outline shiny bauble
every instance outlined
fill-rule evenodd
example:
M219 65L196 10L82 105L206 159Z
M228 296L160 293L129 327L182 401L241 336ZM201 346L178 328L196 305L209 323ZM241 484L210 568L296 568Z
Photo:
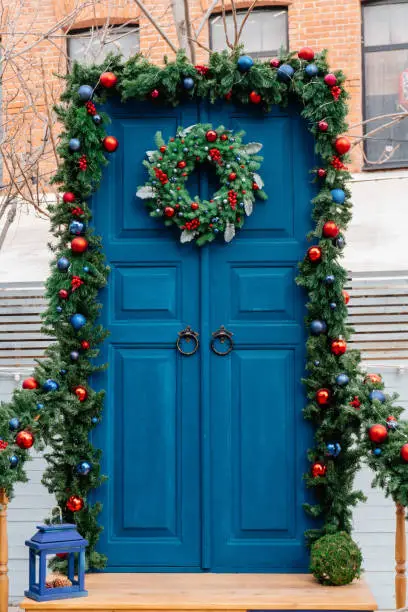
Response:
M307 252L307 256L310 261L314 263L321 261L322 257L322 252L320 248L321 247L313 246L309 248Z
M397 418L393 416L389 416L386 420L386 425L389 430L396 430L398 427L398 423Z
M72 152L76 152L80 150L81 146L80 140L76 138L71 138L68 144L68 146L70 151Z
M408 461L408 443L406 444L405 444L401 447L400 454L402 460L407 463Z
M253 59L249 56L248 55L244 55L240 57L239 58L237 62L237 67L239 71L244 73L249 71L252 67L254 63Z
M86 476L91 472L92 466L88 461L81 461L76 467L76 471L78 475L85 476Z
M45 392L53 392L58 390L59 389L59 385L55 380L51 379L47 379L43 384L43 386L42 387Z
M93 424L97 424L99 421L98 417L95 417L95 416L91 418L91 423Z
M333 240L333 243L337 248L342 249L344 248L346 243L344 237L340 235L338 237Z
M66 203L74 203L76 199L74 193L70 192L65 192L63 195L63 201Z
M366 383L370 382L374 384L377 383L382 383L382 379L381 375L374 373L370 373L366 375L364 381Z
M317 172L317 176L320 178L325 178L327 175L327 171L323 168L318 168Z
M85 238L81 237L75 237L71 242L71 250L75 253L82 253L86 251L88 247L89 243L88 242Z
M304 47L299 50L298 55L299 58L307 61L311 61L315 58L315 54L312 48L308 47Z
M87 85L81 85L78 90L78 95L81 101L87 101L91 99L93 94L93 89L91 86Z
M217 139L217 132L214 130L208 130L205 135L206 140L209 142L215 142Z
M271 68L278 68L280 65L280 60L277 58L273 58L270 60L270 64Z
M319 71L318 67L314 64L310 64L305 67L305 72L308 77L312 77L317 76L317 75Z
M58 297L65 300L68 299L69 295L68 291L64 289L60 289L58 293Z
M315 395L316 401L320 406L325 406L329 404L331 399L331 393L329 389L326 388L322 388L317 391Z
M155 100L156 99L159 97L160 93L158 89L153 89L150 94L151 99Z
M79 358L79 352L77 351L73 351L70 353L70 357L71 361L77 361Z
M9 420L9 427L11 431L15 431L19 429L21 427L21 423L19 419L15 417L14 417Z
M76 313L70 317L70 323L75 330L79 330L80 329L85 325L86 325L87 321L84 315L80 314L81 313Z
M238 175L234 172L231 172L228 177L229 182L230 181L232 181L236 180L237 176Z
M342 373L336 376L336 383L340 386L346 386L349 382L349 376L344 373Z
M331 342L331 351L334 355L339 356L343 355L346 352L347 348L347 344L345 340L341 339L336 339Z
M384 425L380 424L375 424L369 428L368 433L370 440L375 443L380 443L384 442L387 438L388 437L388 433L387 429Z
M350 300L350 296L348 292L346 290L342 290L342 294L343 296L344 302L346 305L348 304Z
M375 389L369 393L369 397L370 401L378 401L382 403L384 403L386 398L384 393L380 390Z
M170 206L166 206L164 210L164 215L169 218L173 217L175 213L175 212L174 208Z
M288 64L283 64L278 68L277 73L277 77L279 81L284 82L286 83L290 81L294 73L294 69Z
M183 80L183 88L188 91L192 90L194 87L194 80L190 77L185 77Z
M326 445L327 453L330 456L334 457L338 457L341 451L341 445L337 442L335 443L329 443Z
M67 271L70 265L70 264L69 260L65 257L62 257L58 259L57 264L57 268L61 271Z
M380 448L376 448L373 450L373 454L376 456L380 456L382 454L382 450Z
M84 505L84 501L81 497L74 495L67 500L66 506L68 510L74 513L79 511L83 509Z
M327 275L324 280L324 283L328 285L332 285L335 281L335 276L333 275Z
M96 114L92 116L92 120L96 126L102 124L103 120L101 116L98 114Z
M326 132L328 129L329 126L327 122L328 121L322 120L318 122L318 129L322 132Z
M327 325L325 321L319 320L312 320L310 324L310 331L312 335L318 335L326 333L327 329Z
M118 149L119 144L118 140L113 136L107 136L103 139L102 144L104 148L106 152L114 152Z
M331 190L331 194L333 202L337 204L343 204L345 200L346 195L343 189L337 188Z
M329 238L333 238L337 237L339 233L339 229L335 222L330 220L323 224L322 233L324 237Z
M330 87L332 87L337 84L337 79L335 75L331 73L328 73L324 78L324 83Z
M105 72L101 74L100 79L100 83L103 87L108 88L112 88L116 85L117 81L118 80L116 75L112 72Z
M350 140L346 137L338 137L335 142L334 145L336 150L339 155L343 155L347 153L350 149L351 148L351 144Z
M43 409L44 408L44 404L42 403L37 403L36 405L36 409L39 411Z
M63 312L63 308L61 306L57 306L56 308L56 312L59 314L61 314Z
M84 350L89 350L90 346L90 345L89 341L85 340L84 340L82 341L81 342L81 348Z
M71 234L79 236L80 235L84 232L85 228L85 224L80 221L74 220L72 220L69 226L69 230Z
M13 455L9 457L10 468L14 469L15 468L16 468L19 462L19 458L15 455Z
M313 478L324 477L327 471L327 466L323 464L320 462L316 462L311 466L311 471Z
M39 388L39 384L37 380L33 377L26 378L28 379L23 380L22 387L23 389L27 389L31 390Z
M191 205L191 209L195 211L198 210L199 206L200 205L196 202L192 202Z
M251 91L249 95L249 99L251 103L255 104L259 104L260 103L262 99L260 94L259 94L255 91Z
M73 391L77 397L80 402L85 402L88 397L88 393L86 388L80 385L79 385L75 387L74 386Z
M24 430L18 433L15 439L15 442L19 448L24 449L28 449L32 447L34 443L34 437L33 435L30 431Z

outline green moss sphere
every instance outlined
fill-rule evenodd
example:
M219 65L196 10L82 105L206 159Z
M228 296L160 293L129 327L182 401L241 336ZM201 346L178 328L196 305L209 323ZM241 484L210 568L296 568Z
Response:
M312 546L311 551L311 557L310 570L320 584L337 586L349 584L356 578L360 577L361 572L362 556L361 552L358 546L346 532L338 532L340 533L326 535L317 540Z

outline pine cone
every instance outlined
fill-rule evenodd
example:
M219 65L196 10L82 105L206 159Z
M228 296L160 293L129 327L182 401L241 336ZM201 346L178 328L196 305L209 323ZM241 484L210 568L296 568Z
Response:
M57 575L54 580L53 584L54 588L72 586L72 582L69 580L67 576L61 575Z

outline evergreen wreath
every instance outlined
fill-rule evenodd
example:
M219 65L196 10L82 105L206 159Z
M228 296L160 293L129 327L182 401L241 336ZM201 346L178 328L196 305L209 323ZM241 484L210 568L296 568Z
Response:
M229 242L235 237L236 229L243 227L245 215L252 215L255 196L264 201L268 195L262 190L263 182L257 171L263 158L255 154L262 149L262 144L254 142L243 145L242 140L244 132L235 133L220 126L215 129L209 124L198 124L184 128L179 128L175 137L171 137L166 145L161 133L157 131L155 139L157 151L147 151L148 160L143 162L148 171L150 179L145 185L139 188L136 195L140 198L148 200L147 206L150 210L150 215L155 218L163 218L165 225L169 226L174 224L181 230L180 241L184 243L194 241L201 246L214 240L217 235L223 235L225 242ZM214 166L216 174L220 178L221 187L213 194L212 199L200 201L198 196L192 198L184 185L198 164L202 164L207 161Z

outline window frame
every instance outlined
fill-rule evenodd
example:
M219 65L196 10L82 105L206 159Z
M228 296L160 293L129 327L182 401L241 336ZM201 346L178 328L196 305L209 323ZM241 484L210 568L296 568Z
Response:
M276 12L283 11L285 14L285 50L287 51L289 48L288 5L272 5L270 6L260 6L253 9L250 13L269 12ZM249 51L251 57L259 59L266 59L279 54L280 49L267 51L267 53L259 51ZM211 51L214 51L213 46L212 19L216 17L222 16L222 11L213 11L208 21L209 33L209 47ZM245 8L237 8L237 14L245 14L248 10ZM225 10L225 16L232 16L232 10Z
M363 121L372 118L367 116L366 92L367 88L366 77L366 53L371 53L389 51L396 51L408 49L408 43L401 43L386 45L365 45L365 29L364 8L368 6L388 6L398 4L408 4L408 0L361 0L361 48L362 70L362 113ZM371 165L364 159L363 166L363 171L377 171L397 169L404 169L408 168L408 159L405 161L393 161L392 156L389 161L375 165ZM367 156L367 142L365 139L363 143L365 153ZM363 136L365 136L366 129L363 123Z
M88 33L90 33L95 30L100 30L104 28L104 24L99 25L81 26L79 23L78 27L74 27L69 30L66 34L67 48L66 46L67 56L67 60L68 72L71 65L77 60L72 57L70 51L70 46L71 38L77 35L82 35L84 36ZM109 26L109 29L113 31L121 28L132 29L138 34L139 38L139 53L140 49L140 28L138 22L129 23L126 21L122 23L114 23Z

